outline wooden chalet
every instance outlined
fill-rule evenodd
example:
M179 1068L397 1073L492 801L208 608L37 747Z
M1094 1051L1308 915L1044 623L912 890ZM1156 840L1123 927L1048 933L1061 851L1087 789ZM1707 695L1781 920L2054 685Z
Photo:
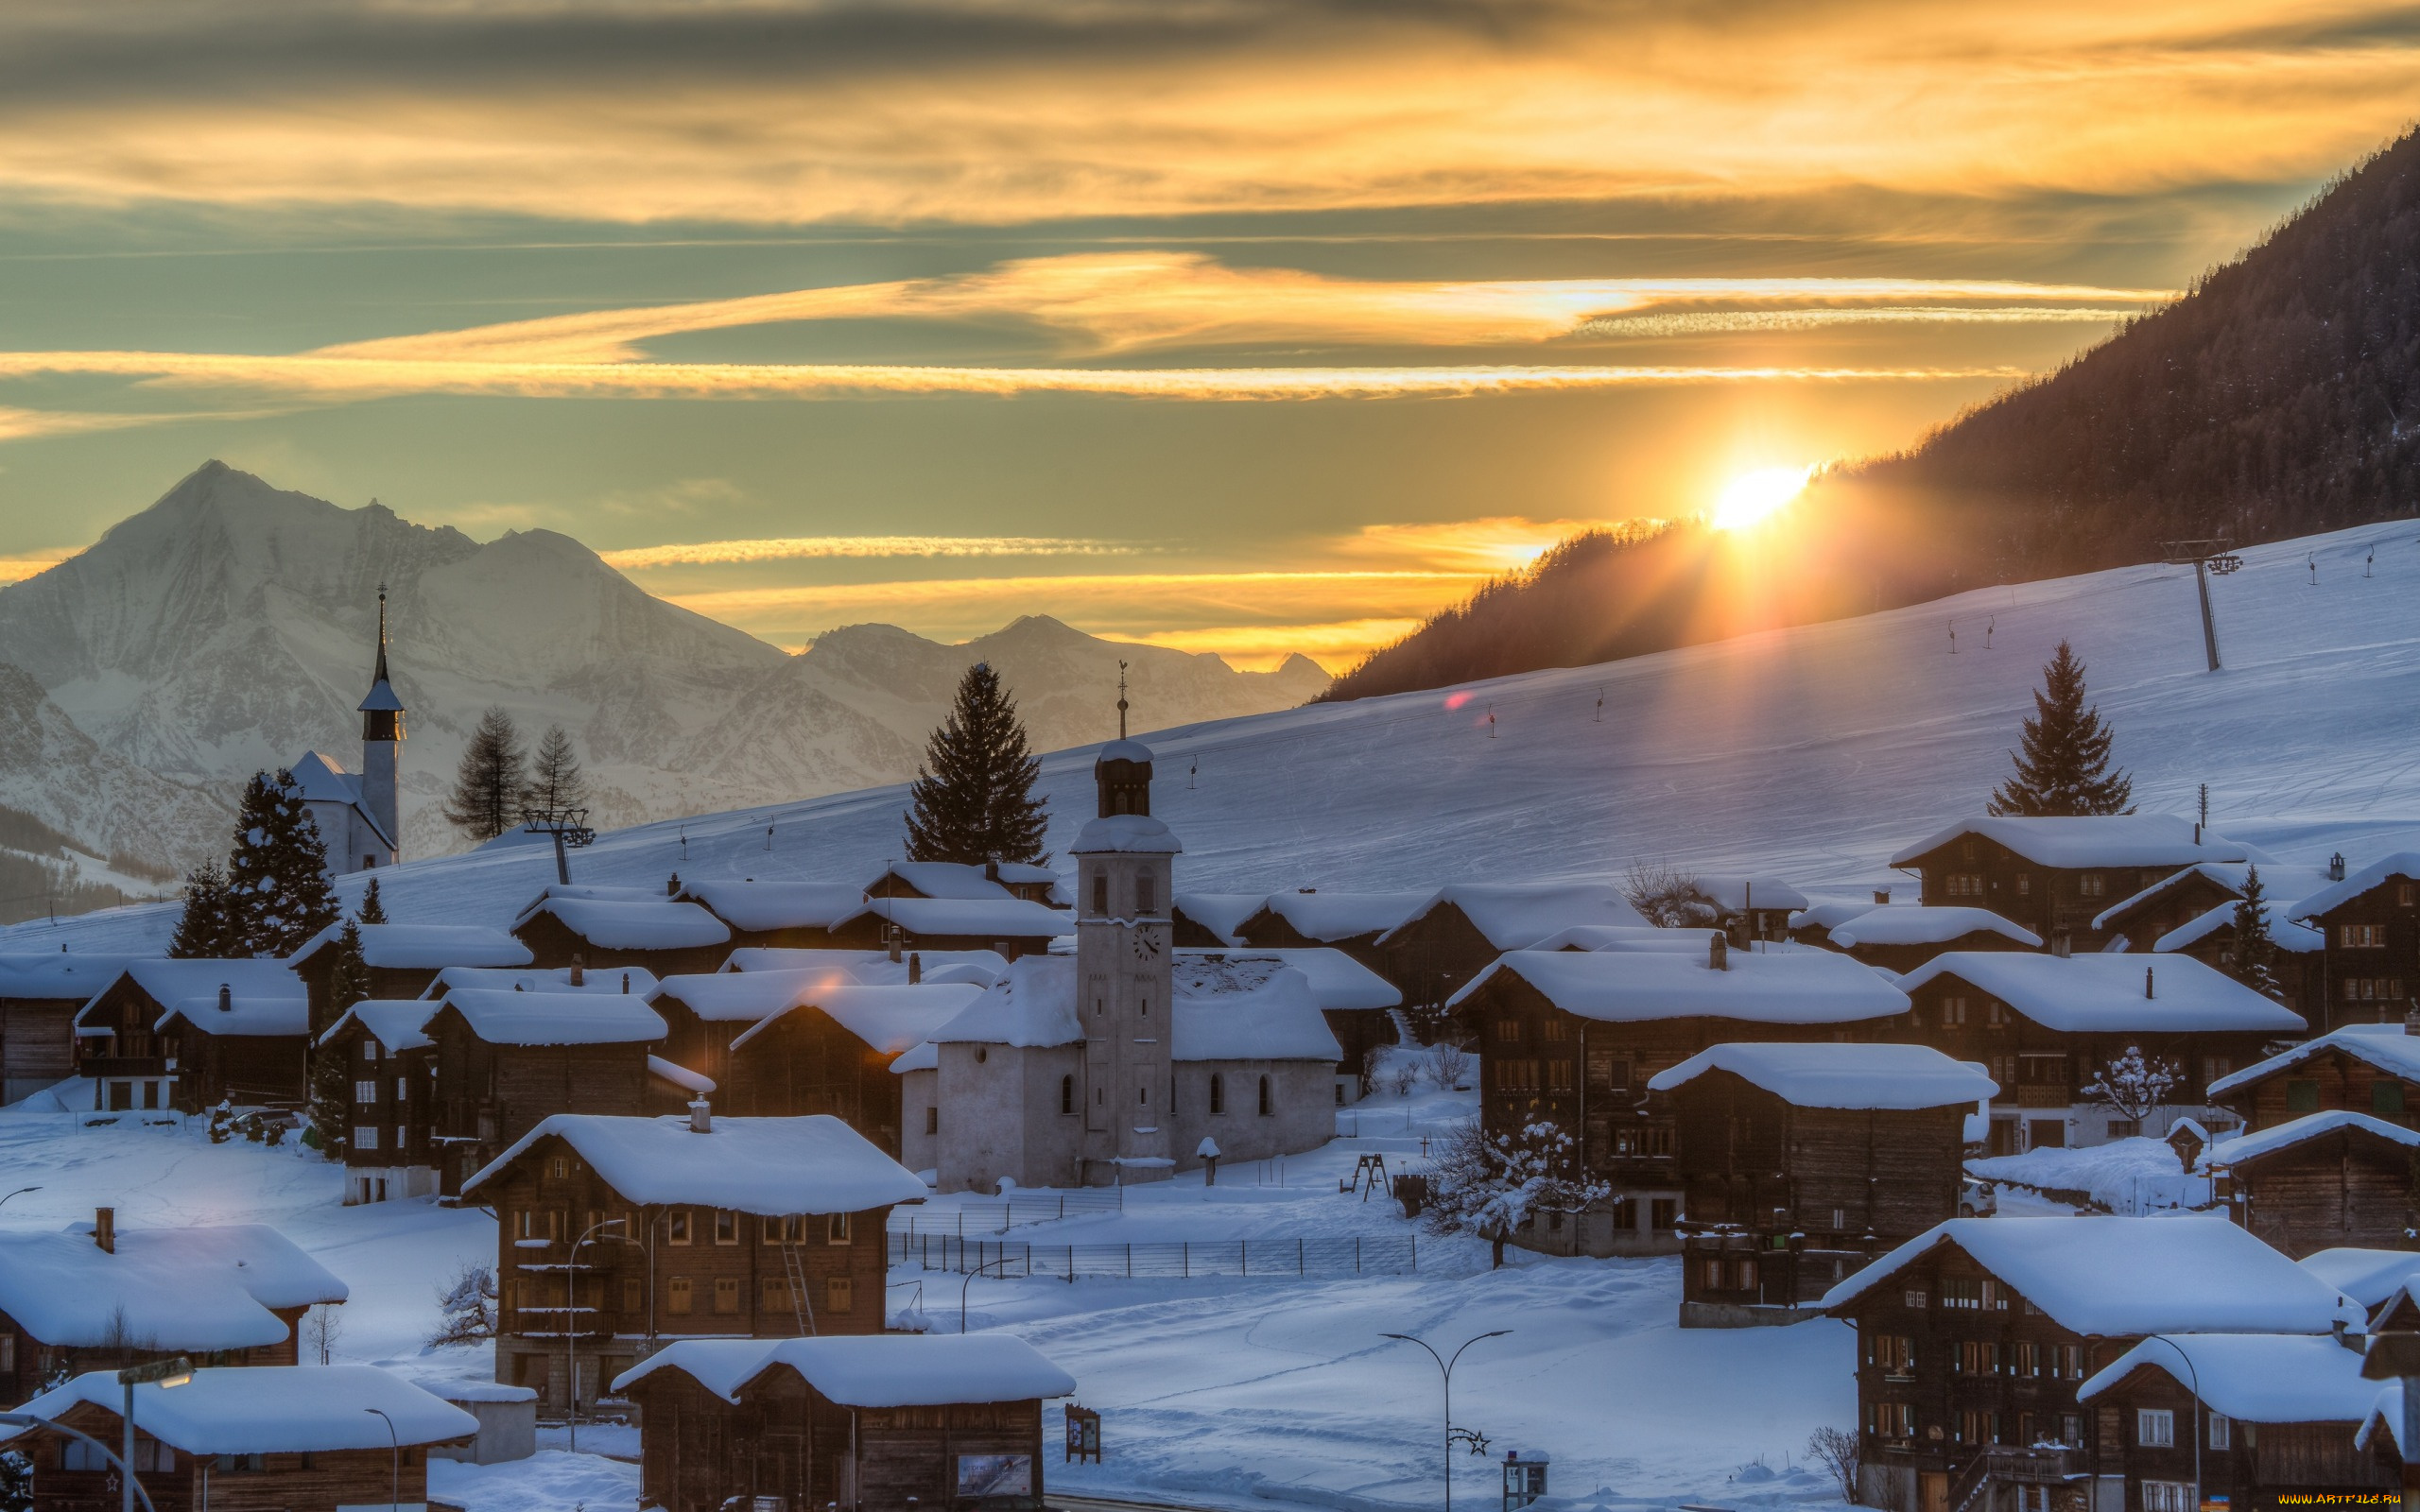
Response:
M1489 1135L1518 1138L1530 1124L1551 1123L1573 1139L1582 1173L1612 1187L1610 1199L1584 1214L1546 1214L1532 1229L1507 1239L1548 1251L1610 1254L1677 1251L1684 1195L1673 1113L1646 1105L1651 1078L1718 1044L1789 1040L1864 1040L1905 1016L1909 1000L1876 972L1837 954L1798 951L1766 954L1730 950L1724 936L1714 934L1703 955L1651 952L1518 951L1502 955L1457 996L1447 1009L1482 1066L1481 1127Z
M2096 922L2105 910L2179 871L2206 862L2239 863L2256 858L2243 846L2208 833L2190 820L2160 814L2067 817L1983 817L1953 826L1893 855L1890 865L1920 874L1922 904L1936 906L1970 906L1984 908L2050 941L2052 950L2098 951L2114 934Z
M664 1019L636 996L463 988L447 993L425 1021L431 1110L427 1145L439 1159L440 1191L451 1195L463 1180L552 1115L575 1112L634 1116L649 1109L650 1054L667 1033Z
M529 968L535 960L530 950L506 931L489 926L384 923L356 925L370 988L363 997L400 1001L425 993L442 970L453 967L501 969ZM353 1004L335 1002L331 978L344 924L340 922L322 931L286 959L286 964L302 981L310 1005L310 1031L314 1038L323 1035Z
M1022 955L1046 954L1053 940L1075 933L1072 915L1028 900L1005 896L988 899L920 898L901 896L865 900L854 913L833 924L830 943L842 949L880 949L889 952L954 952L989 950L1011 961Z
M437 1100L434 1045L424 1029L440 1005L429 1000L372 1000L354 1004L314 1044L314 1055L334 1057L345 1063L351 1091L343 1127L335 1131L346 1168L345 1206L437 1194L444 1151L432 1141Z
M1821 942L1868 965L1899 973L1910 972L1941 954L1956 952L2042 950L2041 936L1981 907L1919 905L1869 908L1825 932Z
M902 1119L901 1082L889 1069L898 1056L932 1036L982 995L983 988L968 984L875 986L839 985L808 988L785 1005L733 1037L718 1080L725 1106L742 1116L775 1117L820 1113L837 1115L895 1160L901 1152Z
M2273 1128L2312 1113L2356 1111L2404 1128L2420 1128L2420 1034L2412 1026L2352 1025L2295 1044L2212 1082L2206 1091L2211 1101L2241 1117L2248 1133Z
M2323 939L2317 930L2283 919L2280 909L2269 910L2268 931L2273 947L2272 974L2284 1002L2316 1028L2342 1016L2334 1011L2328 1000ZM2153 954L2188 955L2230 976L2238 968L2236 903L2222 903L2156 937L2150 948Z
M191 1114L226 1101L238 1106L298 1108L305 1102L307 1001L301 983L281 960L193 958L133 960L77 1015L78 1072L94 1082L96 1109L173 1108Z
M1045 1492L1044 1401L1074 1393L1075 1381L1020 1338L990 1334L687 1340L670 1345L614 1383L640 1409L642 1501L669 1512L717 1512L733 1504L875 1509L1039 1506Z
M535 1389L555 1408L593 1400L597 1388L670 1340L873 1333L883 1329L889 1209L925 1196L924 1183L836 1117L717 1118L701 1100L685 1118L559 1114L544 1121L464 1184L462 1201L489 1208L498 1215L499 1332L495 1348L497 1380Z
M2330 1248L2387 1248L2404 1246L2420 1227L2420 1194L2414 1191L2415 1157L2420 1157L2420 1132L2361 1113L2340 1111L2310 1114L2209 1147L2205 1160L2240 1225L2297 1260Z
M1611 883L1454 885L1437 891L1376 941L1383 964L1379 968L1400 989L1414 1011L1443 1006L1506 951L1525 951L1562 930L1589 925L1643 926L1647 924Z
M2274 1506L2309 1493L2389 1489L2400 1484L2399 1467L2356 1442L2382 1384L2361 1378L2361 1340L2302 1334L2166 1334L2135 1346L2084 1383L2077 1397L2096 1426L2092 1470L2102 1485L2122 1478L2122 1497L2104 1497L2098 1504L2107 1512L2186 1512L2199 1505Z
M2083 1512L2098 1476L2121 1474L2124 1431L2116 1403L2080 1401L2083 1384L2152 1333L2230 1332L2305 1335L2327 1345L2346 1305L2336 1290L2222 1217L2000 1217L1948 1220L1885 1255L1826 1294L1823 1311L1856 1326L1861 1460L1859 1503L1919 1512Z
M429 1450L471 1441L478 1427L474 1416L397 1375L367 1366L287 1366L256 1369L197 1368L181 1384L138 1384L132 1399L135 1481L156 1508L215 1508L229 1512L334 1512L343 1506L426 1504ZM120 1452L125 1437L126 1390L110 1370L78 1375L26 1405L44 1421L5 1440L33 1461L32 1512L116 1512L126 1492L112 1463L85 1441L59 1430L75 1429Z
M1223 949L1244 945L1241 925L1262 909L1268 895L1257 893L1240 894L1179 892L1173 899L1169 914L1171 945L1176 948Z
M1387 957L1377 943L1389 931L1403 923L1435 896L1434 891L1344 892L1304 888L1267 895L1258 906L1245 915L1233 928L1234 942L1255 949L1334 948L1382 974L1390 971Z
M1996 1090L1979 1070L1916 1044L1720 1043L1649 1079L1652 1104L1668 1109L1674 1133L1676 1176L1683 1194L1683 1324L1720 1326L1759 1315L1750 1310L1790 1309L1818 1301L1827 1290L1877 1255L1957 1214L1966 1122Z
M529 950L540 968L558 969L579 965L591 971L622 967L643 967L658 976L717 969L733 941L730 926L699 904L653 894L643 888L550 887L524 910L511 927L511 935Z
M1906 1022L1892 1028L1893 1037L1930 1045L1954 1058L1983 1063L2001 1091L1993 1103L1989 1147L1994 1154L2049 1145L2092 1145L2142 1131L2083 1091L2109 1063L2132 1047L2175 1064L2179 1076L2153 1133L2164 1131L2167 1119L2207 1108L2213 1088L2239 1067L2256 1062L2275 1040L2304 1033L2300 1016L2189 956L2105 954L2071 956L1998 952L1945 954L1898 979L1913 1005Z
M861 910L867 897L866 888L852 883L769 882L747 879L684 883L678 887L677 898L704 907L730 929L733 948L830 948L833 926Z
M2420 991L2420 851L2393 854L2278 911L2291 921L2307 924L2322 934L2327 1017L2313 1027L2327 1030L2354 1023L2397 1022L2413 1009ZM2341 859L2331 870L2341 871Z
M0 954L0 1102L14 1102L78 1074L75 1018L80 1008L119 975L131 957L57 952Z
M1046 905L1052 904L1062 879L1057 871L1038 865L994 861L979 865L945 862L893 862L860 889L866 898L910 898L977 901L1007 897Z
M65 1231L21 1230L0 1233L0 1402L11 1407L31 1398L61 1372L107 1369L183 1354L201 1364L252 1366L297 1364L297 1325L309 1307L345 1302L348 1288L275 1229L260 1225L119 1229L113 1210L102 1208L92 1225Z

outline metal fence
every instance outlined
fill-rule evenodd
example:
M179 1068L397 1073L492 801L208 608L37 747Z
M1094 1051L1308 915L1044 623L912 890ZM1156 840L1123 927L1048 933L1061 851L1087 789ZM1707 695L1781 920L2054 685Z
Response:
M1004 1232L1013 1227L1055 1221L1072 1216L1123 1211L1123 1189L1115 1187L1057 1193L1016 1194L999 1202L959 1204L952 1210L931 1213L893 1207L887 1228L892 1235L948 1235L954 1237Z
M959 1274L983 1273L1008 1279L1037 1277L1259 1278L1321 1278L1417 1272L1416 1238L1411 1234L1354 1237L1308 1237L1083 1245L1055 1245L928 1233L911 1236L895 1230L889 1235L889 1263Z

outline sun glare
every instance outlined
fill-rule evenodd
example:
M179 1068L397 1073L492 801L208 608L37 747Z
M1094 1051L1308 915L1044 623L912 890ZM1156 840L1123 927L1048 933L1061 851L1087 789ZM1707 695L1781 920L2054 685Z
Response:
M1746 472L1732 479L1721 490L1712 523L1717 529L1738 530L1754 526L1789 504L1804 491L1814 471L1813 467L1776 467Z

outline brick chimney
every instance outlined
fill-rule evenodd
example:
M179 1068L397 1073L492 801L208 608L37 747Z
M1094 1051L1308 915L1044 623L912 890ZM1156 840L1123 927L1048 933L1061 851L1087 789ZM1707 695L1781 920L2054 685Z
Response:
M1708 968L1716 971L1728 971L1729 941L1725 934L1719 930L1709 934Z
M95 1211L95 1217L94 1237L96 1245L103 1252L114 1254L114 1209L108 1207L98 1207Z

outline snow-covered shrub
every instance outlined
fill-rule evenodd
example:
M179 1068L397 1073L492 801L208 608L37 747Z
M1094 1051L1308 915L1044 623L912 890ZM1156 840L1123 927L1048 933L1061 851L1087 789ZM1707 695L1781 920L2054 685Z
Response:
M1470 1054L1460 1045L1445 1040L1441 1040L1429 1047L1426 1067L1428 1077L1440 1091L1452 1091L1469 1075L1472 1060Z
M2084 1089L2086 1095L2139 1125L2154 1109L2163 1105L2181 1079L2177 1063L2163 1057L2146 1057L2138 1045L2129 1045L2124 1053L2108 1063Z
M33 1473L30 1460L21 1452L9 1451L0 1453L0 1512L28 1512L32 1506Z
M234 1132L234 1116L231 1105L223 1101L211 1108L208 1115L207 1135L211 1143L227 1143Z
M1389 1071L1390 1085L1397 1097L1408 1097L1419 1081L1421 1069L1418 1063L1408 1057L1395 1059Z
M1668 862L1634 858L1629 867L1621 888L1628 902L1652 925L1668 928L1707 927L1720 921L1720 905L1703 889L1695 874L1673 867Z
M1528 1125L1515 1134L1490 1138L1475 1121L1455 1125L1435 1145L1435 1166L1429 1177L1429 1205L1423 1218L1432 1232L1468 1231L1499 1242L1544 1211L1579 1212L1608 1195L1610 1185L1579 1177L1576 1142L1555 1124L1541 1122Z
M1830 1471L1841 1491L1842 1501L1855 1505L1858 1500L1860 1439L1857 1432L1826 1425L1814 1431L1806 1444L1807 1454Z
M431 1347L481 1342L494 1338L497 1327L497 1283L492 1266L466 1262L459 1265L452 1281L436 1289L440 1311L439 1326L426 1341Z

